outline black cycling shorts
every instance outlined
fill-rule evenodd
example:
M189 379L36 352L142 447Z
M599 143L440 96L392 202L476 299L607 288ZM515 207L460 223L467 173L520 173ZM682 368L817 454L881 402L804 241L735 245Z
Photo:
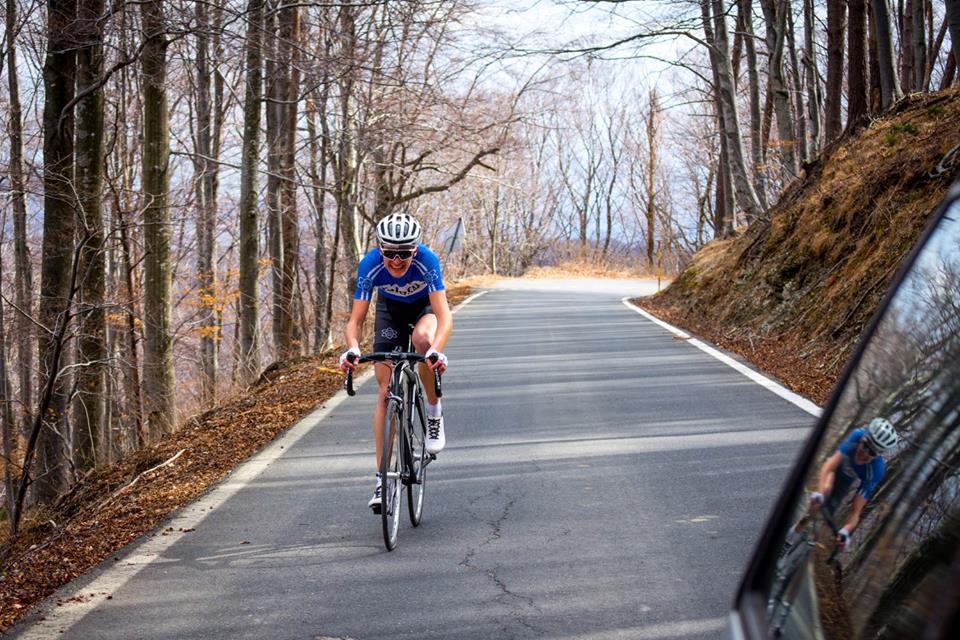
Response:
M433 313L428 295L411 302L402 302L389 299L383 296L378 296L376 306L374 341L374 352L406 351L412 330L410 325L415 325L424 315Z

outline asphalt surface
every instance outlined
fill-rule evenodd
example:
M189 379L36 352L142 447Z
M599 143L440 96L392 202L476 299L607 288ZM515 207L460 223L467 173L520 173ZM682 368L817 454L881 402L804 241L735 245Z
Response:
M158 552L132 548L73 587L98 591L98 599L82 617L58 619L58 607L48 606L42 626L17 626L13 637L106 638L265 638L278 639L479 638L722 638L735 587L761 525L814 418L627 308L617 293L556 290L494 290L476 299L456 314L444 400L448 445L429 470L423 525L414 530L404 518L396 551L383 548L379 519L365 507L373 487L374 460L369 423L376 384L371 380L338 406L244 484L237 476L226 500L193 507L205 513L197 527ZM109 580L123 566L129 578Z

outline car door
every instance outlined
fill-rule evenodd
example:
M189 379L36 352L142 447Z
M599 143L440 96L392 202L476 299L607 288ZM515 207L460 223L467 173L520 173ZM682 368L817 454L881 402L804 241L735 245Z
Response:
M960 602L960 184L956 184L936 214L877 313L838 384L791 475L742 579L729 622L732 638L914 639L958 638ZM878 432L886 420L896 432L896 444L885 450L871 438L871 422ZM848 548L840 550L838 530L851 530Z

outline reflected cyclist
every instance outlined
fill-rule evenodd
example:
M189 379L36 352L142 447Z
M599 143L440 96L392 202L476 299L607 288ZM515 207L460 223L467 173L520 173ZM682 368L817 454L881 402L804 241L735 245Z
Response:
M442 351L452 329L452 317L447 300L438 257L421 241L421 225L407 213L394 213L383 218L376 226L378 245L358 263L357 284L350 317L345 332L347 349L340 357L341 370L354 369L361 354L359 346L362 325L368 310L374 289L378 289L373 350L377 352L405 351L410 337L416 352L426 357L437 355L436 361L419 364L419 373L426 394L427 434L425 449L430 454L437 454L446 446L441 404L436 392L433 368L443 372L448 364ZM381 455L387 402L386 397L391 375L391 363L377 362L374 367L379 390L373 421L373 428L378 470ZM382 503L382 481L377 472L375 491L368 505L379 514Z
M860 484L853 498L847 520L837 533L837 543L841 551L846 550L849 545L851 535L858 525L862 511L885 474L885 463L882 454L891 451L898 441L897 433L890 421L883 417L875 417L866 427L854 430L832 455L822 464L819 472L817 490L810 493L807 511L802 519L787 532L785 548L792 546L800 539L802 530L822 507L831 516L856 483Z

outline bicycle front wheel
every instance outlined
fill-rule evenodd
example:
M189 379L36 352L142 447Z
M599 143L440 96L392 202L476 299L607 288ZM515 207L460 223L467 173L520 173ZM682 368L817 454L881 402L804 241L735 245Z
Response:
M408 449L411 462L409 471L410 475L407 487L407 496L408 512L411 524L415 527L421 522L425 491L427 454L425 448L426 431L424 421L424 410L422 398L414 397L408 404L407 435Z
M390 401L387 409L386 420L383 436L383 446L380 463L380 470L382 485L382 497L381 514L383 537L387 550L393 550L397 543L401 507L400 502L400 460L402 453L400 446L401 421L403 417L400 412L398 402Z

